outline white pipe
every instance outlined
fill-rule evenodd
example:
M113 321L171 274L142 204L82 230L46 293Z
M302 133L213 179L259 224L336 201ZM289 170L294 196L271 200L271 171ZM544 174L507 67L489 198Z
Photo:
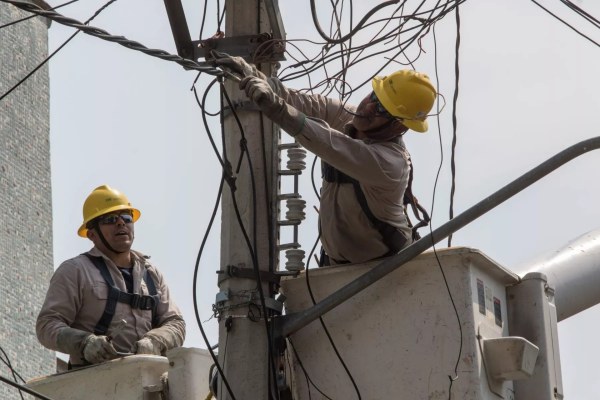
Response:
M545 259L530 265L527 272L539 272L546 275L549 286L554 289L558 321L563 320L595 305L600 303L600 228L583 235L572 241L563 248L555 252Z

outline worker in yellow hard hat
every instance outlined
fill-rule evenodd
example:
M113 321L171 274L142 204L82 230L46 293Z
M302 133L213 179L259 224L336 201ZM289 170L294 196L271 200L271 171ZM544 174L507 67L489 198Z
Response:
M286 87L275 77L268 78L241 58L216 53L215 63L223 69L242 77L239 86L267 117L296 139L301 145L321 158L323 177L319 215L323 251L322 264L359 263L395 254L418 237L415 229L427 224L430 218L413 196L410 184L412 176L411 160L402 137L409 129L419 132L428 131L427 117L435 102L437 93L427 75L410 70L401 70L386 76L377 76L372 79L372 89L356 107L345 104L338 99L325 97L317 94L308 94ZM419 223L412 227L405 207L410 204Z
M157 268L149 261L149 257L131 248L134 240L134 223L140 218L141 212L132 206L127 197L107 184L94 189L84 202L83 211L83 221L77 232L80 237L88 238L95 246L89 251L62 263L52 277L44 304L37 318L36 331L39 340L46 347L70 355L69 366L76 367L93 364L130 354L146 354L165 355L167 350L182 345L185 337L185 323L179 309L170 296L165 280Z

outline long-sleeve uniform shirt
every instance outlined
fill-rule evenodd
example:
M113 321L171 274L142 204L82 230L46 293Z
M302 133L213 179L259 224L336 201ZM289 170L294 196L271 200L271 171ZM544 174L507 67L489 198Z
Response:
M44 303L37 319L36 332L39 340L45 347L62 352L67 352L57 344L58 333L62 328L69 327L92 333L104 311L108 292L108 287L100 272L86 255L80 255L62 263L52 277ZM112 340L114 347L121 352L130 352L135 342L146 335L160 342L164 351L182 345L185 337L185 323L180 311L169 294L169 290L161 273L149 261L145 256L138 252L132 251L133 265L132 269L133 283L133 293L148 295L149 291L143 279L144 269L150 275L155 284L160 300L156 309L157 319L157 327L152 328L152 310L133 309L129 304L118 302L111 324L106 334L110 336L118 321L124 320L128 323ZM126 293L126 284L119 268L95 247L87 253L93 256L102 256L114 281L117 288ZM71 364L83 364L82 355L71 351L70 358Z
M308 95L285 87L275 78L270 78L269 83L275 92L287 103L308 116L300 132L294 132L296 140L304 147L343 173L359 181L371 212L380 220L395 226L407 238L407 245L411 243L411 232L403 205L403 198L408 182L410 167L410 158L401 136L394 141L379 142L375 141L354 139L346 133L353 129L352 120L355 107L342 104L339 100L317 95ZM328 182L324 180L322 184L319 215L321 228L321 241L325 250L334 263L344 262L359 263L378 258L387 254L390 249L383 243L381 234L371 223L361 207L351 183Z

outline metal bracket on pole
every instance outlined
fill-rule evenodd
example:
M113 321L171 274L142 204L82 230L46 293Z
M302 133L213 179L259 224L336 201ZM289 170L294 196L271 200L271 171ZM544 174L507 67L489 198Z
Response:
M164 0L168 17L178 54L184 58L198 60L207 56L211 50L217 50L233 56L239 56L253 63L272 62L285 60L284 54L285 48L283 26L277 0L264 0L273 34L266 33L225 38L212 38L192 41L186 19L181 0Z
M210 58L210 51L215 50L226 53L231 56L239 56L253 63L270 62L285 60L284 54L285 48L284 42L278 39L274 39L270 34L263 33L256 35L242 35L233 37L217 38L211 38L192 42L193 50L193 57L196 61L201 58Z
M247 279L256 280L256 271L251 268L245 268L239 267L232 265L228 265L226 270L220 270L216 273L219 274L219 284L224 280L231 278L229 277L242 278ZM280 275L267 271L259 271L259 275L261 282L268 282L277 285L279 285L281 277Z
M278 0L263 0L267 11L274 40L275 39L285 39L285 34L283 26L283 22L281 18L280 10L278 4Z
M194 50L184 11L182 5L181 0L164 0L165 5L168 17L178 54L182 57L188 59L193 58Z

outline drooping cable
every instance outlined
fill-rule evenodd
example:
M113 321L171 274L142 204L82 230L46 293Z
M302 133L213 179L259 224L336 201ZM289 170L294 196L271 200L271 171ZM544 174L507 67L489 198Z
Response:
M320 323L336 356L340 362L343 368L351 382L359 400L363 399L362 398L361 393L352 374L336 346L334 341L322 317L319 318ZM312 288L310 284L309 274L309 270L308 265L305 271L305 280L309 295L313 304L313 306L316 305L316 300L313 293ZM319 239L320 237L320 225L319 223ZM316 242L313 248L313 252L316 246Z
M224 373L224 369L220 364L218 359L214 351L215 346L211 346L205 331L199 314L197 294L197 282L198 278L200 261L204 251L205 246L212 228L219 206L225 180L225 173L223 172L220 182L216 200L211 215L208 226L206 230L198 252L194 268L193 279L192 297L196 321L204 341L216 367L222 382L221 385L224 384L232 400L236 400L233 391ZM201 104L199 100L195 87L196 86L192 86L196 101L202 113L203 122L208 138L219 161L223 167L224 163L220 155L213 138L208 123L205 103L207 96L211 88L217 81L215 78L206 88Z
M439 102L436 102L436 106L437 110L436 115L438 130L438 136L440 151L440 162L438 167L434 184L430 214L431 217L429 227L430 235L432 242L432 248L440 271L453 308L458 325L459 331L459 349L454 369L454 376L449 376L448 400L451 400L452 387L455 380L458 379L458 365L459 365L462 353L463 341L463 332L459 314L453 297L443 268L435 246L433 235L433 221L435 201L437 186L443 163L444 156L440 120L439 116L440 112ZM436 83L436 91L439 92L439 78L437 54L437 41L435 33L435 25L433 28L434 50L434 59Z
M459 89L459 82L460 72L459 65L460 33L460 21L459 4L457 3L455 10L456 31L455 52L455 61L454 65L455 69L455 84L453 98L452 119L453 131L451 151L451 159L450 163L451 169L451 187L450 194L449 217L450 220L454 218L454 198L456 187L456 167L455 162L457 138L457 118L456 118ZM448 237L448 247L451 247L452 239L453 235L451 233Z
M114 42L129 49L139 51L145 54L168 61L174 62L188 69L200 71L217 76L222 76L222 71L214 67L199 63L197 61L183 58L177 55L171 54L163 50L155 49L150 49L138 42L126 38L122 36L115 36L102 29L95 27L86 25L77 20L66 17L54 11L42 9L39 5L22 0L0 0L1 2L10 3L22 9L45 17L63 25L76 28L87 34L107 41Z
M0 26L0 29L2 29L13 25L18 23L23 22L36 17L38 16L37 14L33 14L28 16L8 23ZM65 3L61 4L57 6L50 8L50 10L55 10L65 6L69 5L78 1L80 0L72 0Z
M318 21L318 17L316 14L316 9L315 0L310 0L311 12L313 23L319 34L323 39L329 43L334 44L338 44L343 42L347 40L356 34L368 20L369 18L379 10L394 4L396 4L401 0L390 0L382 3L373 8L368 12L365 15L353 29L347 34L336 39L329 37L322 29Z
M305 376L307 381L323 396L328 400L333 400L328 396L320 389L319 388L310 377L301 360L290 337L288 337L287 340L291 347L294 354L295 358L303 372ZM307 385L307 388L309 392L309 397L310 395L310 387L311 386Z
M39 64L31 71L14 85L5 93L0 97L0 101L1 101L12 92L22 84L28 79L43 66L55 55L67 45L75 36L82 31L79 29L74 33L61 45L53 52L48 56ZM110 0L105 4L92 15L83 25L87 25L90 22L110 5L117 0Z
M52 400L52 399L29 388L23 385L16 382L11 381L10 379L3 377L5 376L0 375L0 381L1 381L22 391L35 397L39 399L46 400Z
M9 369L13 378L14 382L18 383L18 379L22 380L20 381L24 383L25 383L25 381L22 377L13 367L10 358L3 348L0 345L0 352L2 353L2 357L0 357L0 361L2 361ZM22 400L24 400L23 394L21 390L19 388L19 393Z
M594 44L600 48L600 44L581 32L549 10L543 6L535 0L531 0L532 2L552 16L570 28L575 32L581 36Z

